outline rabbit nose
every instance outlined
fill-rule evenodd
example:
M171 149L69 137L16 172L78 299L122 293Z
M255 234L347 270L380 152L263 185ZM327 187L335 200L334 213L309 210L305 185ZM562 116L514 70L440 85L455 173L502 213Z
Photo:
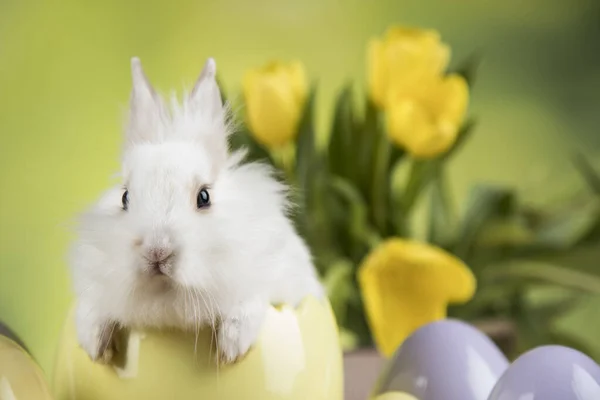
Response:
M170 248L160 247L154 247L149 249L148 254L148 259L152 262L160 263L164 261L171 256L173 252Z
M152 273L162 275L168 275L172 267L172 260L173 252L171 248L161 247L151 247L147 252L146 258L149 271Z

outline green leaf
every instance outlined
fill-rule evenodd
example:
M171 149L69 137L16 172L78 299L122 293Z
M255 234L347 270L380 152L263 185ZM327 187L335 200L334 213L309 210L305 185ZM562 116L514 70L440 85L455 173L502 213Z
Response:
M357 167L356 158L358 150L358 143L356 143L356 124L353 106L352 91L352 85L348 84L340 93L337 99L336 103L333 123L328 146L328 156L329 170L334 174L351 180L356 182L357 176Z
M296 217L296 225L301 233L307 240L312 249L319 254L337 252L340 240L336 236L335 214L329 211L334 202L329 198L330 190L329 182L330 178L325 157L317 150L314 126L314 106L317 86L313 85L309 94L301 120L296 141L295 167L296 203L299 207Z
M395 146L391 146L387 174L387 183L386 192L387 209L386 228L384 232L386 236L394 235L405 236L409 236L408 227L406 223L406 218L400 202L398 199L399 195L395 189L394 191L395 173L395 169L406 154L404 150Z
M453 71L449 72L458 74L464 77L468 84L471 89L474 85L475 81L477 72L483 58L482 52L474 52Z
M333 310L339 325L343 325L345 321L348 304L351 298L357 295L353 286L352 281L354 266L349 260L339 259L328 268L323 280L323 284L325 288Z
M513 281L497 282L489 282L479 278L478 283L478 288L473 298L467 303L460 305L451 305L448 310L449 314L453 317L462 319L471 320L499 316L507 316L511 307L511 299L512 295L521 289L522 284Z
M454 253L464 260L468 257L479 234L486 225L491 221L499 217L506 217L514 210L515 204L515 196L512 190L506 188L489 185L476 185L471 191L467 201L466 211L461 223L459 230L458 242L455 247Z
M373 221L378 230L387 236L388 217L391 195L391 181L389 175L391 154L392 146L387 137L380 130L377 135L375 153L373 157L373 164L371 170L372 174L371 179L371 207Z
M413 159L408 179L400 201L404 215L408 215L424 190L434 179L440 167L439 161L435 159L427 160Z
M331 249L335 252L337 257L344 257L356 261L355 257L358 253L359 249L352 234L349 229L351 212L351 207L347 200L337 194L331 184L331 178L328 174L324 182L326 187L323 188L323 195L321 196L323 203L323 214L327 215L327 220L329 224L329 229L328 233L332 236L331 240L335 242L335 247Z
M395 167L405 154L405 151L392 144L386 133L382 123L383 113L379 110L369 101L367 105L367 112L363 134L363 142L361 146L364 150L363 160L367 161L362 165L364 186L362 192L369 204L370 212L370 218L381 234L387 236L394 233L394 221L401 216L402 211L394 206L394 195L392 191L393 184L392 180Z
M439 246L443 248L449 242L455 221L452 206L450 203L450 195L444 170L440 168L435 175L430 198L429 218L428 241L435 245Z
M600 199L595 197L584 203L577 204L565 211L551 216L547 220L542 222L538 228L534 244L557 249L568 249L581 241L597 226L600 221Z
M560 329L560 322L566 316L570 314L577 309L584 297L582 293L576 291L567 296L559 296L550 301L544 301L541 305L533 304L532 300L524 302L524 306L520 313L516 315L523 347L522 351L535 347L552 344L553 345L563 345L583 351L590 355L588 346L582 341L574 335L570 334L568 330Z
M534 243L535 237L534 231L527 225L525 220L518 215L490 221L480 232L475 242L476 246L487 248L503 248L519 246L530 246Z
M330 237L323 229L330 227L326 222L326 217L322 198L325 178L323 174L327 172L321 156L317 153L314 128L314 106L317 86L313 85L309 93L298 128L298 134L296 138L294 178L295 190L294 202L299 207L295 216L296 226L303 236L308 238L312 246L323 246L318 239Z
M391 177L395 168L398 164L403 158L406 154L405 150L396 146L392 145L391 148L390 152L390 156L388 168L388 178L392 178Z
M358 186L361 193L367 202L371 203L372 194L371 189L373 174L374 159L377 151L377 144L381 135L381 112L370 99L367 98L364 120L357 134L356 140L356 144L358 152L356 160L358 171Z
M540 324L544 324L547 325L552 323L557 319L562 317L571 311L575 307L580 304L582 296L579 294L571 295L565 298L561 297L552 301L545 302L543 305L531 306L528 312L529 316Z
M300 233L306 240L316 257L322 258L326 257L329 259L343 251L340 247L344 238L339 235L339 213L330 211L335 207L338 207L339 203L331 194L330 181L329 177L325 169L321 169L320 172L313 173L312 177L311 186L306 197L305 192L297 194L296 204L298 204L298 208L293 216L297 228Z
M597 194L600 194L600 175L591 164L587 158L583 154L579 153L573 157L573 162L575 166L579 171L585 180L592 191Z
M313 173L323 167L321 160L317 153L314 126L314 107L316 91L316 86L313 86L310 91L299 126L299 130L296 142L296 167L295 172L298 185L304 196L311 197L311 182Z
M500 265L489 268L483 272L485 279L489 281L516 280L523 282L527 280L549 284L582 292L593 294L600 294L600 278L596 275L568 268L553 265L549 263L536 262L524 260L517 262L517 261L504 265Z
M347 228L355 242L360 243L370 248L376 246L381 240L377 232L370 226L368 218L368 210L367 206L359 192L351 183L343 178L332 176L330 181L331 187L336 195L342 198L349 207L348 223Z
M398 215L394 217L397 234L405 235L405 217L410 214L413 207L419 199L424 190L434 181L442 169L446 161L448 161L452 155L456 153L468 138L472 132L475 125L474 120L469 120L463 125L458 134L456 141L448 151L437 158L433 159L413 159L407 182L400 201L400 207L402 215ZM435 199L437 201L442 199Z

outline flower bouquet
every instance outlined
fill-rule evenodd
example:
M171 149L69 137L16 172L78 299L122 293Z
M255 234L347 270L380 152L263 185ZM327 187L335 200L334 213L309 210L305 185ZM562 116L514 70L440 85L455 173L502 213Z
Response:
M581 245L599 239L600 213L597 192L574 196L550 209L525 203L512 188L483 184L474 186L459 217L452 200L446 167L475 130L476 120L468 115L468 105L479 60L477 53L450 70L450 50L437 31L397 26L389 28L383 37L371 39L367 51L368 96L357 106L352 84L342 89L337 97L326 147L317 146L314 122L316 85L310 86L302 63L270 62L244 76L239 135L234 135L233 147L247 147L250 158L272 164L295 189L293 198L300 207L294 218L298 228L311 247L330 297L346 349L375 344L382 353L389 356L407 335L423 324L449 315L484 325L506 353L516 353L552 341L580 348L584 346L554 328L553 323L585 293L599 293L598 278L580 270L551 264L547 259L557 254L571 254ZM569 295L540 305L531 303L527 296L531 287L538 283L566 288ZM428 223L426 239L417 241L413 232L415 203L428 201ZM598 177L583 157L577 161L588 180L598 189ZM527 321L536 318L535 328Z

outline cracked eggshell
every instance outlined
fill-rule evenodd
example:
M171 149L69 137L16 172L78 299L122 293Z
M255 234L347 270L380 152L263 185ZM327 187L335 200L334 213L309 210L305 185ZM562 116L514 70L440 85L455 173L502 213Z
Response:
M0 399L13 400L51 400L50 392L45 377L37 364L23 348L14 341L5 336L0 335Z
M551 346L542 346L529 351L517 358L496 384L488 400L600 400L600 367L592 359L576 350L561 346L553 345Z
M402 392L387 392L376 397L372 400L420 400L415 397L409 394Z
M53 380L53 392L56 400L139 399L170 399L303 400L343 400L343 375L342 353L336 323L329 304L309 297L296 309L286 306L270 309L257 343L243 359L234 365L217 367L209 329L201 331L196 341L195 334L175 331L147 331L143 333L133 332L129 335L124 364L120 367L95 364L77 344L72 312L67 320L58 351Z
M402 392L413 396L420 400L458 399L463 400L486 400L497 381L508 366L508 361L492 341L484 334L471 325L455 320L447 319L427 324L420 328L407 338L388 362L375 387L372 398L390 392Z

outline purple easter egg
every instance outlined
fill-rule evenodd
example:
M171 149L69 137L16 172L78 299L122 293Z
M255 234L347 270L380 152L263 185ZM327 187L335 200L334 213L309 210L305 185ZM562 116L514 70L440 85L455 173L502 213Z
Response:
M520 356L506 371L496 384L488 400L600 400L600 367L591 358L573 349L561 346L542 346L534 349Z
M495 384L508 366L508 361L492 341L484 334L471 325L456 320L446 319L425 325L408 337L388 362L375 388L374 395L392 391L406 392L422 400L458 399L463 400L486 400Z

